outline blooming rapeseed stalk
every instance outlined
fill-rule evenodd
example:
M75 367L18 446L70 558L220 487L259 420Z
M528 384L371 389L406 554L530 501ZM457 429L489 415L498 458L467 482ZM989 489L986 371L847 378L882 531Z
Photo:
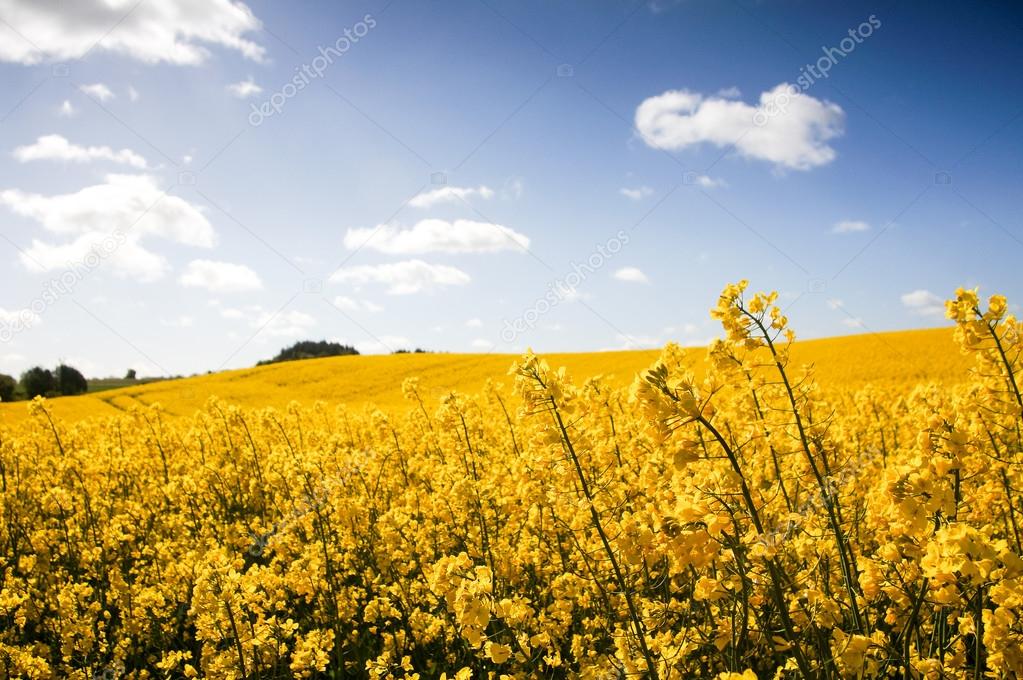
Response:
M215 397L186 418L168 397L167 407L126 405L122 416L74 421L60 418L52 402L32 401L30 420L0 427L0 677L84 678L558 678L1010 678L1023 676L1023 422L1021 327L1001 295L982 303L975 291L959 290L946 306L958 345L975 367L958 382L929 383L909 373L884 385L865 386L851 365L842 380L800 363L793 332L775 293L752 293L745 281L725 287L713 312L724 332L703 354L670 343L627 390L599 376L580 384L530 351L513 365L514 390L489 382L480 395L430 391L428 381L398 380L407 408L344 408L281 402L281 408L243 407Z

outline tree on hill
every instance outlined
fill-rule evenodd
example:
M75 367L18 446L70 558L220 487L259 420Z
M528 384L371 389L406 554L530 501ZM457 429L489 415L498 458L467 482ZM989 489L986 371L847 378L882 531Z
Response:
M132 368L127 371L125 376L125 380L137 380L137 374L136 369Z
M21 377L21 384L27 398L31 399L37 396L50 396L56 391L56 381L54 375L50 370L37 366L26 370Z
M0 402L7 402L14 401L17 387L17 382L12 376L4 374L0 374Z
M60 364L57 369L55 376L55 388L58 393L64 396L70 396L85 393L88 389L88 384L86 379L81 372L74 368L64 364Z
M359 355L358 351L353 347L335 342L321 341L300 341L282 350L272 359L261 361L257 365L263 365L287 361L333 356L352 355Z

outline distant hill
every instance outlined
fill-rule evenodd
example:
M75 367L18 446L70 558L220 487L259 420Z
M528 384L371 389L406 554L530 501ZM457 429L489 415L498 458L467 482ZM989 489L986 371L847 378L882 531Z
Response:
M298 342L280 351L276 356L271 359L258 362L259 366L289 361L337 356L358 355L358 351L353 347L335 342L321 341L307 341Z
M514 379L506 374L517 354L406 354L334 357L226 371L177 380L166 380L49 401L55 417L72 421L90 417L120 415L132 407L160 403L168 416L192 416L212 395L240 405L284 407L293 400L308 404L317 401L359 409L372 404L387 410L407 408L401 389L403 379L412 375L421 378L421 393L431 406L452 390L471 393L481 390L489 378L504 385L506 395ZM792 357L794 364L815 363L815 378L822 388L837 386L854 389L871 384L882 386L924 381L951 384L964 380L973 358L962 354L953 340L951 329L941 329L867 334L796 342ZM627 387L637 372L648 367L657 358L660 350L640 350L542 355L553 367L565 366L577 383L597 374L608 375L611 386ZM30 416L25 402L0 405L0 427L24 421ZM704 348L687 349L696 362L702 361Z

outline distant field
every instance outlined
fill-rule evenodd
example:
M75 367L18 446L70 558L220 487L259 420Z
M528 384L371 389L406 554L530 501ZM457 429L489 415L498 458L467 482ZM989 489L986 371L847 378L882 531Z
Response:
M165 380L164 378L151 378L135 379L113 378L103 378L99 379L88 379L88 393L94 393L130 387L135 387Z
M94 416L114 415L135 405L159 403L172 415L189 416L214 395L232 403L251 406L283 406L294 400L306 404L318 401L359 407L372 404L388 410L404 406L400 386L404 377L419 376L425 397L435 400L449 391L477 392L489 379L510 384L505 374L516 356L503 354L404 354L368 356L345 356L283 363L180 379L96 391L80 396L51 400L54 415L73 420ZM817 380L822 386L858 387L870 383L888 385L926 381L953 383L964 381L969 362L954 346L950 329L934 329L797 341L793 353L796 362L815 364ZM552 366L565 366L576 380L599 375L610 376L615 385L627 385L637 372L649 366L658 356L659 350L552 354L544 356ZM0 404L0 423L15 423L27 417L26 403ZM702 358L703 348L688 350Z

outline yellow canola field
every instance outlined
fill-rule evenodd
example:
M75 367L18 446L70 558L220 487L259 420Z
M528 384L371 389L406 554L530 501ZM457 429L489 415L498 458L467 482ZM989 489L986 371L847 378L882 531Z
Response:
M749 293L744 282L726 287L712 313L723 337L706 349L548 357L426 356L356 357L278 365L75 399L32 402L30 415L0 426L0 678L78 679L488 678L690 679L1016 678L1023 676L1023 330L1000 295L984 303L961 289L947 306L956 329L796 342L773 294Z
M160 404L169 415L190 415L202 408L209 397L215 396L235 405L283 407L293 400L308 405L320 400L332 405L343 404L353 407L372 405L385 409L404 408L400 386L405 377L419 377L424 397L431 404L450 391L477 393L489 379L509 383L505 376L517 356L502 354L404 354L383 356L338 357L283 363L51 400L50 411L62 421L122 414L133 406ZM793 362L815 364L818 379L828 385L855 388L870 383L881 385L907 385L926 380L952 385L965 379L969 360L955 349L951 328L856 335L799 342L794 349ZM581 353L560 353L543 356L553 366L563 366L579 380L604 374L614 386L625 386L657 357L660 350ZM25 403L0 404L0 424L21 422L29 416ZM687 350L697 356L705 352L701 347Z

